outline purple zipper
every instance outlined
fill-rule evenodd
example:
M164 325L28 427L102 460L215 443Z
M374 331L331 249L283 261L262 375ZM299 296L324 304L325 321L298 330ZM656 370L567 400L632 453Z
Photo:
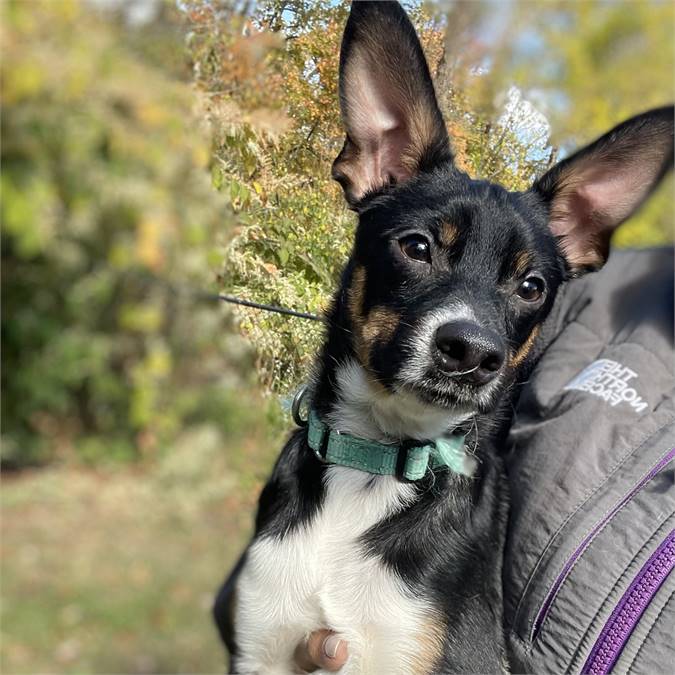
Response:
M675 530L672 530L666 538L645 564L624 594L605 625L590 654L582 670L582 675L604 675L610 673L638 622L654 596L675 566Z
M624 505L630 501L637 492L669 463L675 456L675 448L673 448L634 486L632 490L625 495L592 529L568 559L549 590L538 612L533 625L531 640L536 638L548 614L552 604L561 586L566 579L576 561L580 557L594 537L604 526Z

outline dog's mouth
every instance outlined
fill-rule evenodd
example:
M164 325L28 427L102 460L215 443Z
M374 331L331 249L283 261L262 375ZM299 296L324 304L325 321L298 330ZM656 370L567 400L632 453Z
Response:
M434 369L428 371L425 376L416 380L401 382L398 388L409 392L425 404L447 409L457 409L474 414L479 413L483 414L492 411L497 405L500 392L503 388L501 375L486 384L478 384L449 375L440 370Z

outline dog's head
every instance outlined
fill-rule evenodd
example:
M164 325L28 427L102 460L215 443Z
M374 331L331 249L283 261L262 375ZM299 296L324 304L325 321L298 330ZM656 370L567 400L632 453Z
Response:
M343 187L348 204L360 215L355 243L341 293L352 336L354 354L368 373L391 393L406 391L425 403L475 412L490 410L529 352L561 283L570 275L602 265L608 252L610 234L639 207L673 162L673 107L655 110L629 120L554 167L525 192L511 192L498 184L472 179L455 167L450 143L421 45L407 16L397 2L354 2L344 35L340 60L340 104L347 141L334 163L333 176Z

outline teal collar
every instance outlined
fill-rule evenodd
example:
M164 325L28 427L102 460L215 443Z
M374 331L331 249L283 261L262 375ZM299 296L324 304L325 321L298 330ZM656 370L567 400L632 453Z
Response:
M320 420L313 408L309 413L308 424L308 443L319 459L324 462L358 469L369 473L383 475L396 475L410 481L415 481L423 477L429 469L446 467L458 474L472 476L476 467L476 459L465 452L465 437L459 434L422 444L407 442L400 445L390 445L357 437L331 429Z

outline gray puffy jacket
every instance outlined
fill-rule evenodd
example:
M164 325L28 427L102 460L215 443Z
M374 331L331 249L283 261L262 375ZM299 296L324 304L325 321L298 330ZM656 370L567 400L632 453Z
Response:
M521 396L509 440L508 468L513 494L505 563L505 611L513 672L548 673L675 673L675 548L675 388L673 342L673 251L666 249L637 252L614 252L604 270L571 282L546 325L550 342Z

